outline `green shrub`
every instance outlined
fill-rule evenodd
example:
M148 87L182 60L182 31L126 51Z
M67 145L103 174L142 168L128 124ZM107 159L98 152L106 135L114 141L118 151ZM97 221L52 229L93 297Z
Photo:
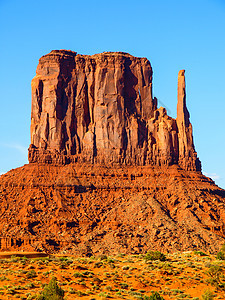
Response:
M42 292L37 298L37 300L63 300L64 298L64 290L60 287L59 287L57 283L57 280L54 276L49 283L49 284L45 286Z
M107 255L103 255L105 254L101 255L100 254L100 259L101 261L106 260L108 259Z
M149 251L145 256L145 260L147 261L152 260L150 261L157 260L164 261L166 260L166 256L162 253L159 251Z
M152 296L151 294L150 297L147 297L143 299L146 300L144 299L148 300L163 300L165 299L161 296L160 295L158 292L152 292Z
M76 294L76 292L71 286L69 289L69 293L72 294Z
M101 294L100 292L98 296L102 298L111 298L107 293L103 292L101 292Z
M221 251L224 252L225 252L225 242L221 247Z
M194 254L201 256L207 256L207 254L201 251L194 251Z
M84 296L88 295L86 293L79 290L75 293L80 297ZM53 300L53 299L52 298L52 300Z
M94 265L95 268L99 268L104 265L103 264L102 262L96 262Z
M29 296L25 299L28 300L35 300L36 298L36 296L34 295L27 295Z
M217 254L216 258L219 260L225 260L225 252L219 251Z
M26 276L29 280L29 278L33 278L37 277L37 275L36 271L32 269L33 270L31 270L26 273Z
M8 294L14 295L16 292L14 288L12 287L13 288L8 288Z
M206 273L209 277L209 279L207 281L212 285L218 287L220 285L221 281L222 271L222 267L218 265L211 265L207 272Z
M128 284L124 283L120 283L121 290L122 289L127 289L128 288Z
M76 278L80 277L83 278L85 276L83 274L79 272L76 272L72 275Z
M212 292L209 290L205 291L205 292L202 296L202 300L213 300L214 299L214 295L213 292Z
M133 292L132 295L135 296L136 299L145 300L166 300L157 292L151 292L153 293L149 296L143 295L142 294L137 292Z
M217 254L216 258L220 260L225 260L225 242L221 247L221 249Z

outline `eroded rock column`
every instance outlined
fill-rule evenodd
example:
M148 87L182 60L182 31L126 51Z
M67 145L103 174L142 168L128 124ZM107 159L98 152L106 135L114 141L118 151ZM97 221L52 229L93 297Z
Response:
M185 70L180 70L178 74L178 89L177 116L176 120L178 129L178 137L179 153L179 157L178 164L183 168L189 170L194 170L201 171L201 165L194 147L193 139L192 126L190 122L190 116L186 104L186 91L185 74Z

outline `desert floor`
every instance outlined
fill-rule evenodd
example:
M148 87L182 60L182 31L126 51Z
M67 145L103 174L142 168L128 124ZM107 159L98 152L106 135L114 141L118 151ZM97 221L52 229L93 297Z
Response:
M201 252L183 252L183 253L166 254L166 261L149 261L145 259L145 255L126 255L120 254L116 256L110 256L102 255L98 257L82 258L67 256L54 256L30 258L13 256L9 258L0 258L0 299L35 299L35 295L42 291L44 285L48 283L53 276L57 277L58 283L65 292L65 299L142 299L146 299L145 296L150 296L152 291L158 291L165 300L170 299L201 299L206 290L210 290L214 295L214 299L225 299L225 262L221 260L217 260L215 256L211 255L205 255Z

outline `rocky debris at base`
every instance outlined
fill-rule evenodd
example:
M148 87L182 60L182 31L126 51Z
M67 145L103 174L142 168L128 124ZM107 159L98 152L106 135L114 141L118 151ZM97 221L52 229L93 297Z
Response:
M175 166L160 168L155 168L144 166L129 167L125 166L114 168L99 165L85 164L71 164L63 166L45 165L33 163L11 171L0 177L0 213L1 251L14 250L44 251L48 253L64 252L79 255L89 255L105 253L144 253L149 250L159 250L165 252L170 252L200 249L206 252L216 252L224 242L225 232L225 191L217 187L213 181L198 172L185 171Z

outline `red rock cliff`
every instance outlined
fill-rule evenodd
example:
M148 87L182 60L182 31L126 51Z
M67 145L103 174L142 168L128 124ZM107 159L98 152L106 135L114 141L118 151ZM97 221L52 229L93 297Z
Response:
M132 165L153 165L157 166L177 164L185 170L202 170L193 145L192 130L186 105L185 82L184 71L180 71L178 78L178 114L176 120L168 116L164 108L157 109L157 99L152 97L152 70L150 62L145 58L136 58L126 53L118 52L114 53L108 52L91 56L85 55L80 55L75 52L63 50L55 50L40 59L36 75L32 81L31 143L29 150L29 163L36 162L62 164L73 162L109 163L116 163Z

